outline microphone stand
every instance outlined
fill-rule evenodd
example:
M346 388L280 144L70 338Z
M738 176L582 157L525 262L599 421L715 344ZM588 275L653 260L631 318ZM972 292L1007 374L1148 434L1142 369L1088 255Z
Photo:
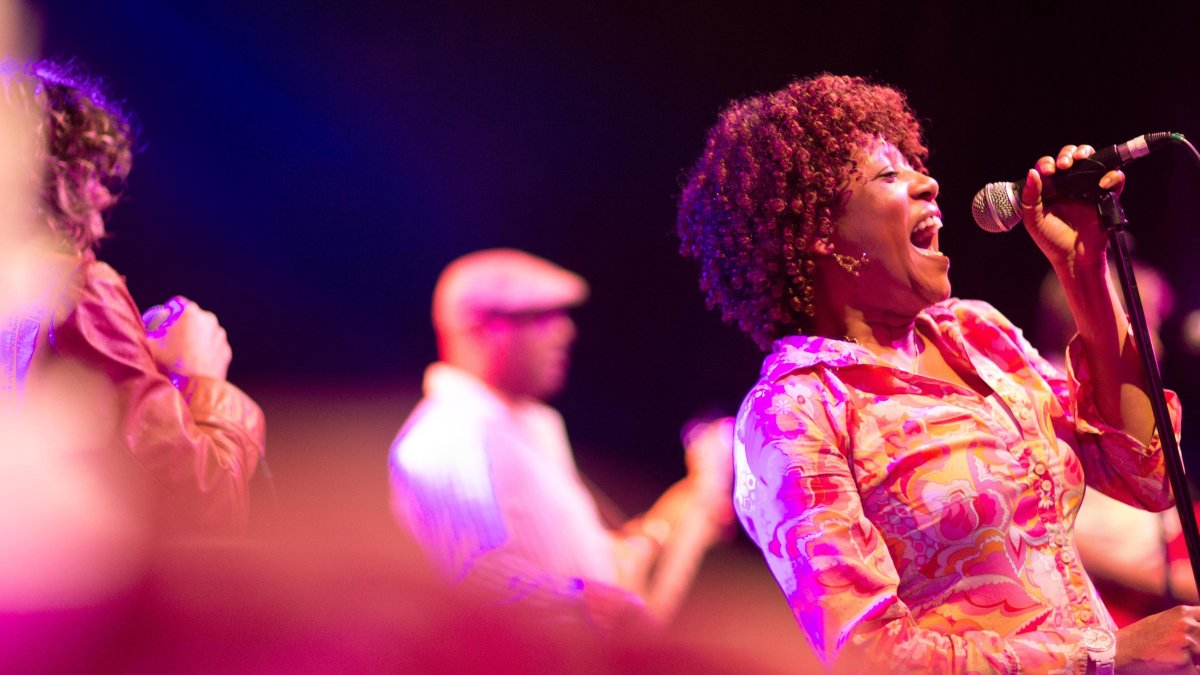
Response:
M1099 198L1098 207L1101 223L1109 234L1111 247L1116 253L1118 274L1142 366L1147 379L1151 404L1173 494L1188 552L1194 578L1200 589L1200 538L1181 454L1170 420L1160 373L1132 267L1124 232L1128 222L1117 195L1106 190ZM1169 576L1169 561L1163 561L1167 568Z

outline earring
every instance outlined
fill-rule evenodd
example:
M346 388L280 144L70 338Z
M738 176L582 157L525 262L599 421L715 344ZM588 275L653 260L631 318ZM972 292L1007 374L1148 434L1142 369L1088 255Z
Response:
M836 263L849 274L856 277L860 275L862 267L869 259L865 252L857 257L841 254L834 252L832 255Z

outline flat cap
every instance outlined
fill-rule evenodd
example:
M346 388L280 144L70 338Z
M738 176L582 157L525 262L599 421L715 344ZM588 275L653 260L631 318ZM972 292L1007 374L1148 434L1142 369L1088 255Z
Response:
M589 290L586 281L580 276L544 259L516 249L488 249L467 254L451 262L439 276L433 295L433 323L438 331L465 327L478 321L489 313L514 314L568 308L580 305L588 298Z

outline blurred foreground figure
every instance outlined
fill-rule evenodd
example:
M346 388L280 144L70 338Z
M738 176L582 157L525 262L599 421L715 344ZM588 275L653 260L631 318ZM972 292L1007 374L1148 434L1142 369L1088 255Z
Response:
M566 310L584 302L589 291L584 279L542 259L516 250L498 249L472 253L448 265L435 287L433 317L441 361L430 366L425 375L424 397L401 430L390 452L395 511L439 568L455 582L500 602L518 603L552 622L569 626L592 625L604 630L669 621L694 575L702 555L731 519L731 426L728 420L695 425L686 434L689 474L659 499L649 512L615 532L604 526L596 503L578 473L560 414L544 402L564 386L575 327Z
M3 444L13 492L36 496L5 513L24 530L50 536L61 527L84 530L111 511L96 506L109 503L119 528L179 532L225 532L241 530L248 516L248 484L264 446L264 420L258 405L224 378L232 353L216 317L180 296L146 313L146 326L121 276L93 253L105 234L104 214L117 203L131 168L134 138L128 118L73 67L44 62L22 68L10 66L0 75L0 101L15 124L9 127L5 150L20 148L21 156L6 172L6 189L29 198L5 207L0 312L0 392Z
M1095 490L1088 490L1085 495L1075 525L1076 545L1084 565L1094 580L1117 624L1123 626L1182 602L1197 603L1197 592L1177 511L1173 509L1155 513L1135 508ZM1044 278L1039 292L1038 321L1035 332L1039 349L1053 364L1061 366L1056 360L1076 330L1061 284L1052 272ZM1160 362L1165 354L1160 331L1163 322L1171 313L1175 298L1165 278L1155 268L1135 261L1133 267L1156 357Z

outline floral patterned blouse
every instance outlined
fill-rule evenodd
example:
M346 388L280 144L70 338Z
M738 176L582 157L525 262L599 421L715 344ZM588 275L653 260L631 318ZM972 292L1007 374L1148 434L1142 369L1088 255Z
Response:
M1172 504L1157 436L1149 447L1103 423L1094 405L1085 364L1076 344L1068 348L1068 376L1048 365L1001 314L986 303L953 299L933 306L918 316L918 329L938 347L950 365L976 373L994 392L986 397L960 386L891 367L857 344L816 337L794 336L778 340L739 413L735 444L736 507L743 526L761 550L817 654L838 671L969 673L1084 672L1087 662L1080 629L1090 625L1115 626L1077 557L1071 528L1087 484L1125 502L1160 511ZM1180 406L1174 395L1167 393L1175 435L1179 433Z

